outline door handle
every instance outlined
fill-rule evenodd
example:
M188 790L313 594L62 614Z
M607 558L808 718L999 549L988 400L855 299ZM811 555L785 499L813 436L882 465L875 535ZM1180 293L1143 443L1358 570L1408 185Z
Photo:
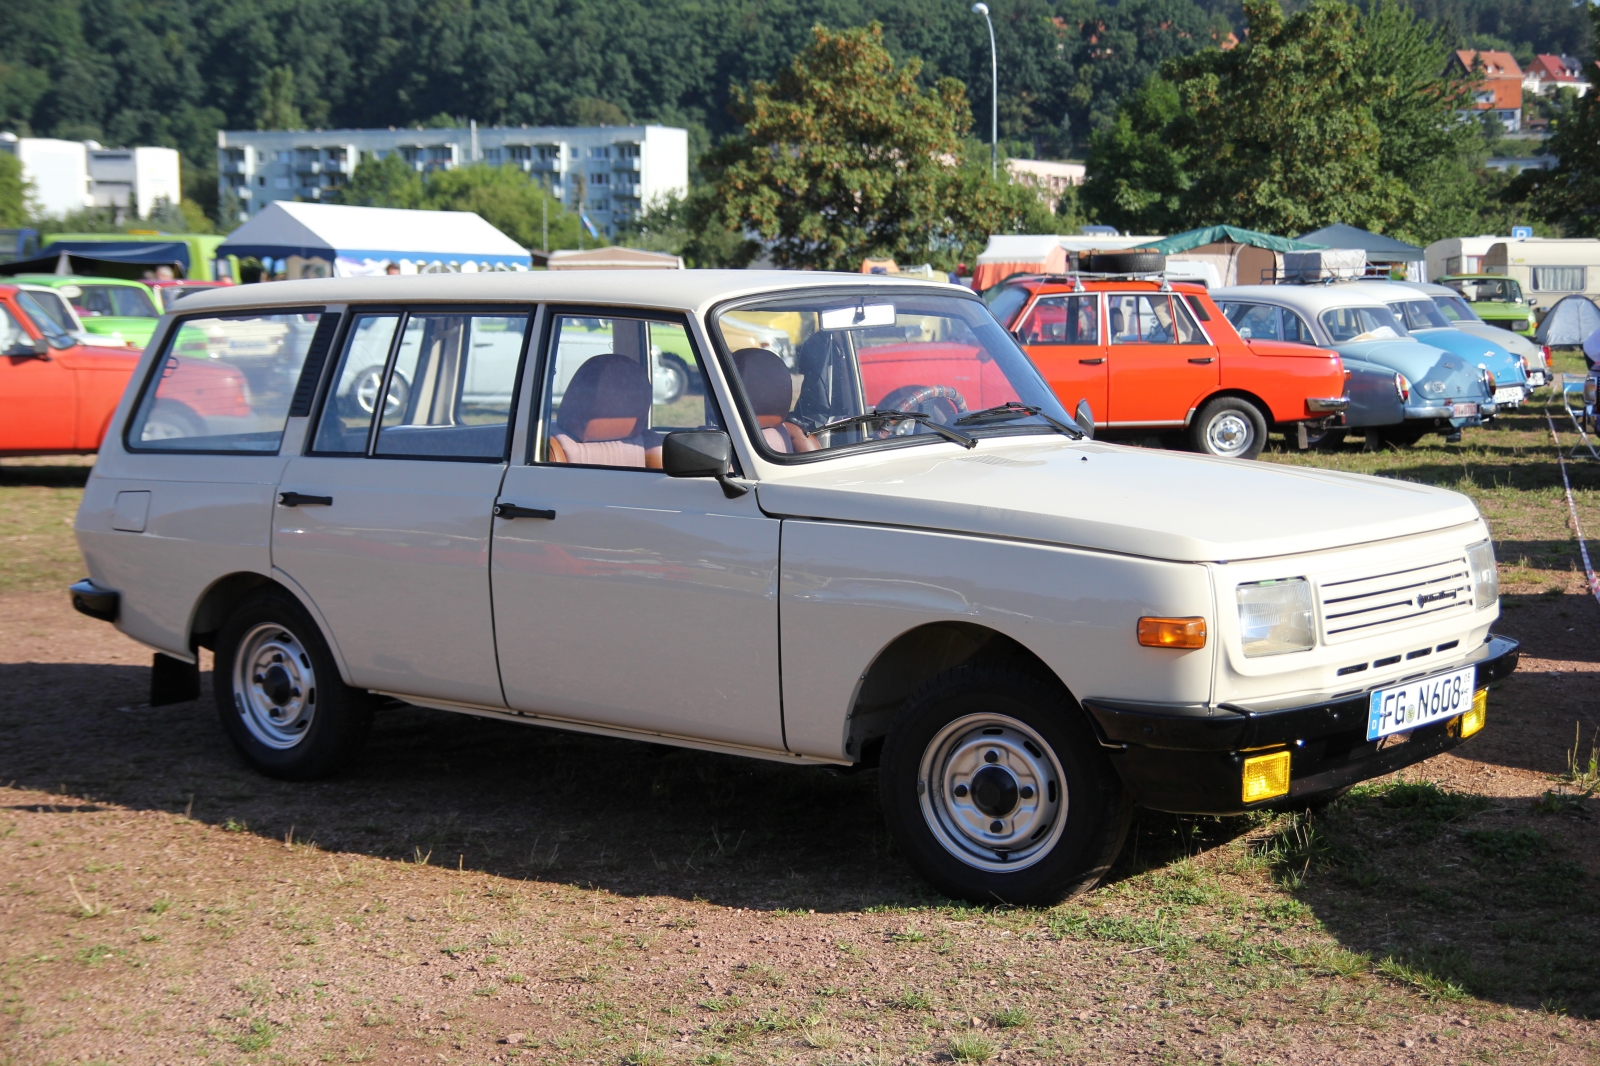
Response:
M1082 365L1097 365L1102 364L1107 360L1103 357L1098 358L1080 359L1077 361Z
M556 512L552 509L546 509L530 508L508 503L496 503L493 508L493 516L506 519L533 518L552 520L556 517Z
M279 504L286 507L293 507L305 505L332 506L333 500L331 496L308 495L292 491L286 491L279 494Z
M1214 362L1214 357L1203 357L1201 358L1189 358L1188 362L1192 364L1209 364Z

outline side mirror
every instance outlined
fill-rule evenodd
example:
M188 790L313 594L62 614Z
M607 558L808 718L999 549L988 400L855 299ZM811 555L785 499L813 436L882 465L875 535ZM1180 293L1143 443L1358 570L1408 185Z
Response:
M1087 399L1081 399L1075 410L1073 417L1075 422L1084 433L1087 438L1094 439L1094 421L1091 408Z
M719 430L687 430L669 433L664 437L662 457L663 471L671 478L712 478L718 481L725 495L731 499L749 492L749 485L733 481L728 474L733 458L731 441L727 433Z
M42 337L32 339L29 343L30 348L33 355L38 358L45 359L49 359L50 346L47 339Z

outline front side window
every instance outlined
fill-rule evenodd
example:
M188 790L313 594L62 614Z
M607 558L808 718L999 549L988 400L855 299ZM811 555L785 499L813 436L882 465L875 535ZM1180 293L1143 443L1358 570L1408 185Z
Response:
M1400 338L1408 335L1404 327L1387 308L1379 306L1338 308L1321 313L1320 321L1335 343Z
M867 293L803 291L760 299L719 312L712 324L730 358L730 375L738 386L758 447L769 457L833 451L903 439L919 442L942 440L952 430L969 437L1021 432L1053 432L1047 421L1026 407L1065 424L1069 418L1031 363L978 299L886 288ZM786 322L797 347L791 363L769 349L741 346L752 325Z
M528 321L527 313L414 311L354 314L319 421L313 454L364 455L372 438L371 454L378 457L492 461L503 460L509 435L511 409Z
M1281 309L1281 317L1283 333L1283 340L1288 342L1309 345L1316 344L1308 323L1297 314L1286 309Z
M1016 331L1021 343L1025 345L1095 345L1100 344L1098 295L1094 295L1042 296Z
M1278 322L1278 309L1272 305L1226 302L1221 305L1224 314L1244 339L1281 340Z
M114 317L159 318L160 313L144 290L128 286L82 285L80 294L73 302L80 315L91 317Z
M126 445L133 450L274 453L278 450L296 385L321 314L316 312L281 312L189 318L171 330L153 382L147 388L130 424Z
M1585 287L1585 268L1580 266L1564 266L1562 267L1533 267L1531 271L1532 290L1544 292L1582 292Z
M706 386L699 357L682 323L637 317L592 317L558 313L551 327L538 458L546 463L660 470L663 437L671 431L722 426ZM764 347L761 351L782 366L782 358Z

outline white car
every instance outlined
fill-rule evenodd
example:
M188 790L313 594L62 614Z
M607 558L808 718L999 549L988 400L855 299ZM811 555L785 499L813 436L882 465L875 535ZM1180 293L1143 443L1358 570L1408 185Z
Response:
M196 698L199 648L213 649L220 723L245 760L264 773L297 780L331 773L354 754L383 697L473 715L807 765L878 767L884 814L904 856L941 891L977 901L1047 902L1096 883L1117 856L1135 801L1160 810L1222 814L1306 802L1453 747L1484 726L1487 687L1516 668L1517 642L1490 634L1499 613L1495 562L1486 524L1465 496L1413 483L1108 445L1073 420L977 295L951 285L823 273L686 271L421 276L275 283L194 294L161 323L104 442L75 525L90 576L72 587L74 604L156 650L152 704ZM251 414L175 436L145 429L170 385L168 347L184 327L309 315L315 331L284 335L301 372L293 390L251 393ZM406 402L363 415L340 403L337 388L368 347L384 351L383 376L408 372ZM664 404L654 391L654 348L690 355L705 392ZM727 344L778 316L796 331L792 368L771 348ZM488 333L527 336L514 361L473 341Z

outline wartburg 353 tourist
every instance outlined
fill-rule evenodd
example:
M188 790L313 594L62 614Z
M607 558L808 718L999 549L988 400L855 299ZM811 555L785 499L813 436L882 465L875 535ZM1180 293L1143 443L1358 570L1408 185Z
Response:
M213 687L223 728L247 761L264 774L300 780L330 773L351 757L386 698L459 713L801 764L878 768L884 814L905 858L942 892L975 900L1048 901L1093 885L1117 856L1134 802L1165 811L1225 813L1312 802L1457 745L1485 726L1487 688L1516 667L1517 643L1489 634L1500 608L1489 530L1467 497L1418 484L1101 443L1068 412L979 297L953 286L836 274L689 271L466 275L314 280L196 292L162 319L102 447L75 526L90 575L72 588L75 605L156 650L152 703L196 698L199 649L214 651ZM224 364L230 335L250 341L248 411L172 416L180 337L201 335ZM365 398L344 379L378 365L383 378ZM660 390L651 375L687 366L687 387Z

